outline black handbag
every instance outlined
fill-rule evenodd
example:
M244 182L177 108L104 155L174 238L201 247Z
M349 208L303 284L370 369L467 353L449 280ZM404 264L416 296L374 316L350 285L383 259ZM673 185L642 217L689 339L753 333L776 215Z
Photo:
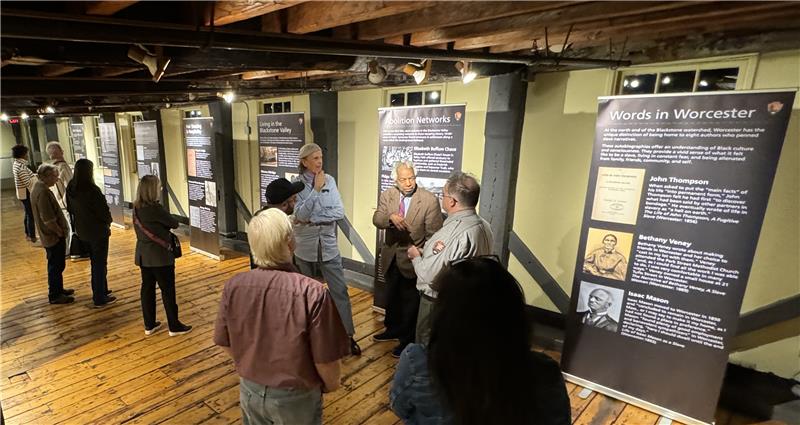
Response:
M170 236L171 236L170 240L171 244L170 250L175 258L180 258L182 255L182 247L180 243L179 239L174 233L170 232Z
M139 220L135 210L134 209L133 216L134 224L151 240L173 254L174 258L180 258L182 255L182 248L178 237L173 233L169 231L170 237L169 242L165 241L157 236L143 225Z

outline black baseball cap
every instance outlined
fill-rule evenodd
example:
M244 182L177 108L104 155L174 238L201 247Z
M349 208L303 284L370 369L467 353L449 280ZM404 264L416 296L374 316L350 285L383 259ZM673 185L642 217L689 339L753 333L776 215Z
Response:
M300 192L305 188L305 183L297 181L293 183L284 178L279 178L269 183L265 190L265 197L268 204L275 205L280 204L287 200L291 196Z

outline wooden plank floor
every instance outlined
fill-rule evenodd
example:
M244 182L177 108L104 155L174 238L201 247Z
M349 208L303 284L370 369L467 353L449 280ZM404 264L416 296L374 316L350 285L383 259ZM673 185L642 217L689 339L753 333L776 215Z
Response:
M23 238L21 207L11 192L3 192L2 197L0 316L0 370L2 374L0 399L7 424L155 424L228 424L241 422L238 400L238 380L231 359L211 341L221 287L233 275L248 268L248 257L240 256L220 262L189 252L185 241L184 257L178 260L176 272L178 302L181 320L194 326L192 333L171 339L164 330L150 337L144 337L139 298L139 270L133 263L135 236L132 230L112 229L108 274L109 286L118 298L117 303L104 309L92 309L88 262L68 263L64 274L65 286L76 290L76 303L65 306L52 306L47 301L46 266L44 249L30 246ZM363 350L362 357L350 357L343 361L343 386L337 391L324 396L324 422L328 424L397 424L399 419L387 408L389 387L396 361L391 356L392 343L373 343L370 336L382 328L379 315L373 312L371 294L351 288L356 334ZM659 416L595 393L584 399L577 397L582 388L569 384L574 424L656 424ZM723 412L719 424L734 425L733 416ZM165 322L164 312L159 300L158 317Z

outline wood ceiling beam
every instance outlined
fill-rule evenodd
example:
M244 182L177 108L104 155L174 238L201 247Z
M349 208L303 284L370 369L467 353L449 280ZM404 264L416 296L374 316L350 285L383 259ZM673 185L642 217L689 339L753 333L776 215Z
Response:
M351 1L341 2L312 1L287 10L288 23L287 28L288 33L304 34L353 23L386 17L428 8L436 4L435 2L425 1Z
M463 25L451 26L429 30L412 34L410 44L416 46L428 46L468 38L499 36L521 37L531 33L532 29L547 26L551 27L576 23L669 10L680 8L697 4L693 2L646 2L608 2L580 3L556 9L501 18Z
M574 2L564 2L546 1L542 2L528 1L512 1L494 2L477 1L473 2L442 2L434 6L417 11L389 17L385 17L358 23L358 38L364 40L376 40L404 34L431 30L440 27L445 23L450 26L474 23L481 21L558 8L572 4Z
M102 68L97 74L98 76L106 78L109 77L115 77L131 73L141 70L145 68L127 67L108 67L106 68Z
M54 64L48 64L41 67L40 74L45 77L54 77L61 76L82 68L83 67L78 66L74 66Z
M283 71L269 71L264 70L260 71L248 71L241 74L241 80L255 80L259 79L272 78L280 75Z
M704 16L682 16L675 18L668 18L668 23L658 19L652 20L643 17L639 22L633 22L620 25L605 25L598 23L593 28L576 26L570 36L569 41L575 49L608 44L609 39L621 41L628 37L642 37L650 40L682 35L686 36L692 33L704 33L753 28L775 28L779 25L800 28L798 17L800 13L797 8L784 3L770 8L765 5L753 5L725 13L716 11L714 17ZM540 48L544 47L544 31L522 40L516 40L491 47L490 51L494 53L505 53L532 49L533 40L537 40ZM563 43L568 27L552 28L548 36L551 45ZM475 45L466 43L460 45L457 41L456 48ZM489 41L483 40L481 45Z
M282 9L297 5L307 0L236 0L234 1L216 1L214 5L214 26L221 26L276 12Z
M134 4L138 3L138 1L128 1L119 0L115 1L87 1L86 3L85 14L99 16L110 16Z
M722 9L716 4L705 4L679 9L675 11L670 10L639 15L610 18L577 23L573 27L569 40L575 43L610 33L643 34L669 29L685 29L687 24L709 24L715 21L747 20L752 13L787 8L787 3L769 2L735 2ZM539 40L539 45L544 45L545 28L547 28L550 45L564 42L569 25L562 25L547 27L538 26L518 32L504 34L463 38L455 42L454 48L460 50L474 49L526 41L531 44L533 40Z
M527 64L528 60L515 55L496 55L480 52L462 52L364 42L297 35L264 33L256 31L234 30L214 30L210 28L176 24L163 24L115 19L101 19L58 14L3 9L0 13L0 34L4 39L18 39L49 40L61 43L66 42L130 45L132 40L148 45L194 49L200 51L207 57L220 56L221 52L244 51L267 58L266 52L272 54L277 52L284 53L291 57L300 55L353 57L362 56L389 58L416 59L423 57L446 61L464 60L495 63Z

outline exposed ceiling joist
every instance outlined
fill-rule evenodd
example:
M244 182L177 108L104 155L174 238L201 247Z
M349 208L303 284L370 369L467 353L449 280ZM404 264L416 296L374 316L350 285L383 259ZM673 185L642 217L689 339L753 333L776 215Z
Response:
M282 71L270 71L263 70L259 71L251 71L245 72L241 74L241 80L253 80L271 78L276 77L282 73Z
M399 46L315 37L292 35L270 34L248 31L213 30L184 25L161 25L110 19L102 20L65 15L36 13L25 11L3 9L0 31L3 37L60 41L71 41L95 43L106 43L130 45L132 39L142 44L202 49L207 56L207 49L220 50L239 50L259 52L280 52L284 53L353 56L369 56L389 58L417 59L421 57L451 61L466 60L499 63L528 64L528 59L513 55L496 55L478 52L461 52Z
M433 6L436 2L424 1L353 1L341 2L313 1L290 8L287 12L288 23L287 31L291 33L304 34L353 23L390 16L427 8Z
M496 36L523 36L531 33L532 29L547 26L563 25L653 12L676 9L696 4L692 2L649 2L601 2L577 4L573 6L489 20L470 24L444 27L412 34L410 44L416 46L428 46L468 38Z
M103 78L114 77L139 71L143 68L129 67L107 67L109 68L104 68L97 73L98 76Z
M409 13L365 21L358 24L358 38L365 40L376 40L404 34L429 30L441 27L445 22L449 25L459 25L472 23L530 12L543 11L573 4L572 2L563 2L545 1L541 2L529 1L504 1L502 2L493 2L489 5L483 2L444 2L432 7Z
M679 29L687 29L687 25L703 25L724 20L728 22L743 21L749 18L750 14L764 11L784 9L788 6L784 3L772 2L738 2L725 8L720 8L716 5L700 5L685 9L686 13L676 13L676 11L668 10L637 15L602 19L574 24L569 40L575 43L595 38L601 33L633 34L638 30L648 33L672 28ZM539 26L518 32L458 39L455 43L455 49L474 49L512 43L527 40L540 40L542 45L545 35L545 28L549 31L548 36L550 44L562 43L570 26L562 25L546 28Z
M114 0L116 1L87 1L85 12L87 15L104 16L110 16L138 2L136 1Z
M40 72L42 76L47 77L54 77L61 76L82 68L82 67L77 66L61 65L55 64L47 64L42 66Z
M657 40L650 39L644 40L633 40L625 44L625 53L615 50L621 48L622 40L613 46L614 50L609 52L609 45L589 47L576 50L570 53L580 57L602 57L611 54L619 56L624 53L624 57L637 63L650 62L664 62L712 57L745 52L766 52L790 50L800 48L800 30L796 26L790 29L774 31L760 31L750 34L712 33L687 37L683 35Z
M263 1L255 0L236 0L232 1L216 1L214 5L214 26L221 26L272 13L288 7L295 6L308 0L267 0Z

